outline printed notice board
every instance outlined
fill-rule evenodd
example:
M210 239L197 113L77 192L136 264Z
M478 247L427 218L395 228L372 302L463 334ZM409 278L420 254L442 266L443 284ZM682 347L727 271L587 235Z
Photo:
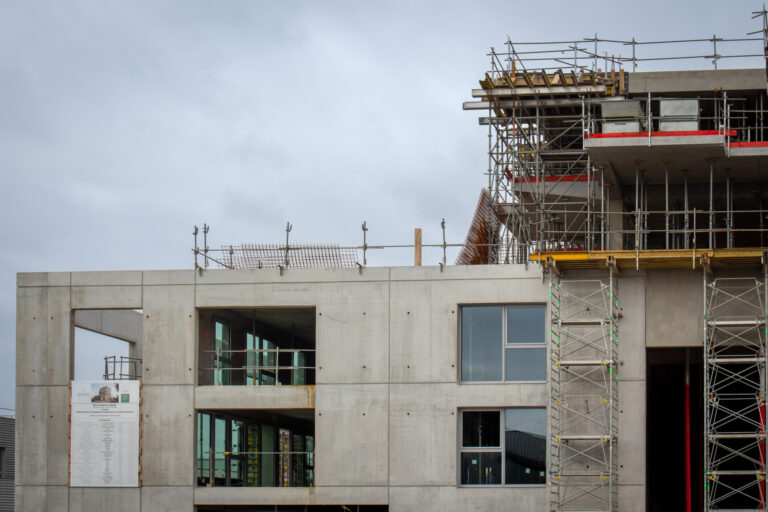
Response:
M70 487L139 487L139 427L140 387L139 381L71 381L70 464Z

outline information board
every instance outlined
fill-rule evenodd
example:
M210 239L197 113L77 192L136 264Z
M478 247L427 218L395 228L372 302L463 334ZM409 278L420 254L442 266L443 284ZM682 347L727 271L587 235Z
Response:
M70 487L139 487L139 424L140 386L139 381L72 381L71 392L70 457Z

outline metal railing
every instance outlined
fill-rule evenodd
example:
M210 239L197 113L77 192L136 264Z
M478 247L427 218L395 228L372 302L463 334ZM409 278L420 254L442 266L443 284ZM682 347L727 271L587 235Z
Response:
M198 478L202 478L215 486L242 487L314 487L314 451L215 451L211 449L205 458L198 460ZM266 464L274 465L274 479L269 486L259 477L249 478L249 470L253 468L260 468ZM308 471L310 475L302 474L299 478L295 478L293 474L294 467L303 472ZM217 481L226 483L216 485ZM233 467L235 474L233 478Z
M207 371L213 372L213 385L309 385L314 384L314 374L315 366L308 364L296 364L299 354L305 360L314 358L315 349L288 349L277 348L271 349L213 350L201 350L202 353L213 354L213 366L200 368ZM242 359L242 364L233 364L238 356ZM281 379L281 372L284 377L287 371L289 377ZM232 379L233 374L238 374L238 379ZM284 362L290 360L289 365Z
M133 357L112 355L104 357L104 372L103 376L104 380L135 380L141 378L141 367L142 359Z
M666 63L674 63L676 70L689 63L699 68L702 61L714 69L720 68L723 61L732 62L742 65L745 60L751 59L757 68L758 59L764 58L765 28L749 34L760 36L726 38L715 35L711 37L672 40L640 41L633 37L629 40L600 38L596 36L573 40L545 41L512 41L508 38L504 45L506 50L496 50L493 46L487 55L491 58L491 67L487 73L494 79L503 77L504 73L526 70L592 72L615 70L627 66L637 72L638 66L654 64L656 69L665 67Z

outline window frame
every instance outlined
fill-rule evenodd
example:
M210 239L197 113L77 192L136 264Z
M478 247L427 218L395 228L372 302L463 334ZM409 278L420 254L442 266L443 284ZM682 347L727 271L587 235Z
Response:
M547 339L549 316L549 310L546 302L522 302L520 303L470 303L458 304L458 331L457 335L458 363L457 367L458 373L458 380L459 384L478 385L506 383L525 384L533 383L537 384L549 382L549 344ZM501 320L502 324L500 345L501 357L501 380L466 380L462 379L463 367L463 338L462 334L463 310L467 307L502 307ZM543 339L541 343L508 343L508 328L507 313L508 309L517 307L542 307L544 311ZM545 353L545 367L544 378L539 380L506 380L507 349L543 349Z
M213 370L212 386L228 386L232 385L233 368L232 347L233 343L232 336L232 328L231 323L217 316L212 316L211 339L211 343L214 357L212 362ZM219 323L228 330L228 347L222 350L226 352L227 356L222 356L217 346L217 340L216 327ZM218 377L222 379L218 383Z
M291 441L289 451L293 451L292 444L294 435L302 436L305 447L311 437L313 452L302 455L304 459L302 485L298 486L293 483L288 487L297 488L315 488L315 452L316 428L309 434L302 430L282 427L277 423L267 420L243 417L220 411L195 409L195 488L211 487L220 488L274 488L281 487L281 477L280 458L288 456L290 460L294 455L283 455L278 453L280 449L278 433L281 429L289 432ZM259 427L258 452L263 452L263 427L272 428L274 432L275 452L269 461L264 460L265 453L257 454L258 480L257 485L248 485L248 454L233 454L232 424L237 421L243 424L243 447L248 448L248 427ZM201 473L203 465L197 448L202 448L200 428L201 418L204 414L208 416L208 449L217 445L216 420L224 421L224 438L223 442L225 453L223 460L224 474L224 484L216 484L216 457L213 458L213 466L209 461L208 485L200 485ZM237 461L242 467L242 485L232 485L232 461ZM264 485L264 468L267 463L273 466L273 485ZM201 449L201 455L210 457L209 453Z
M458 409L457 444L457 465L456 469L457 487L476 488L539 488L546 487L549 483L549 463L550 459L549 438L549 406L525 406L491 407L475 407ZM546 442L544 483L523 483L509 484L505 483L506 477L506 413L507 409L535 409L543 411L545 415L545 436ZM499 412L500 443L498 447L463 447L463 421L465 412ZM501 457L501 484L463 484L461 477L462 468L461 463L462 455L466 453L499 453Z

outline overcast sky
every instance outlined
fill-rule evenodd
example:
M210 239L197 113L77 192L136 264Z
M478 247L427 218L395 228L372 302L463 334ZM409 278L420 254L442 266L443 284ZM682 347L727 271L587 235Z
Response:
M749 16L759 2L670 1L622 2L435 2L83 1L0 1L0 171L3 177L0 242L0 407L14 408L15 273L43 271L192 268L192 225L211 224L210 244L283 241L285 222L293 223L292 241L361 243L360 223L367 220L369 243L410 243L414 227L423 227L425 244L441 241L440 218L446 218L448 242L463 241L481 187L486 183L486 130L477 124L477 113L460 110L488 66L488 47L501 48L508 34L515 40L575 39L592 36L644 40L717 36L740 37L761 26ZM408 264L410 250L370 254L369 265ZM427 252L424 264L437 264L441 254Z

